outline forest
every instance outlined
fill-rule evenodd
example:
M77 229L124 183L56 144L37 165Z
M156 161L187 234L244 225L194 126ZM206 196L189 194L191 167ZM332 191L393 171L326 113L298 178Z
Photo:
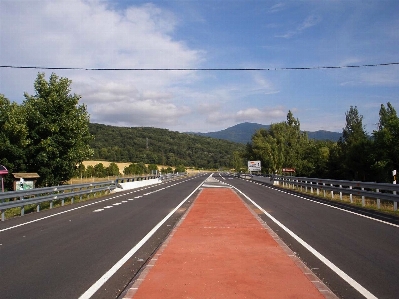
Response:
M164 165L175 167L181 165L202 169L209 169L230 168L232 164L233 154L234 151L244 151L245 145L224 140L176 132L163 129L148 127L118 127L100 124L89 123L89 130L93 137L90 146L94 152L92 158L94 160L105 160L115 162L128 162Z
M283 168L294 168L297 176L380 182L393 182L392 171L399 168L399 119L395 109L389 101L386 106L382 103L380 108L378 128L369 135L365 130L363 123L363 117L356 107L351 106L345 115L346 124L342 132L342 137L336 142L309 139L306 133L300 131L300 121L293 116L292 111L288 112L286 122L272 124L269 130L261 129L252 136L251 142L247 144L243 157L247 160L260 160L262 164L262 172L270 174L276 172L281 174Z

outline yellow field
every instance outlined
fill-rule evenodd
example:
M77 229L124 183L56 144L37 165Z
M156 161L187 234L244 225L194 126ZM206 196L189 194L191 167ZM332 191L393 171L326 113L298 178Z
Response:
M86 167L92 165L90 166L94 166L100 163L101 163L105 166L103 167L107 167L113 162L105 161L83 161L82 165L83 164ZM120 173L122 173L123 175L124 168L129 166L129 165L133 163L120 163L116 162L116 163L119 168ZM162 168L166 168L165 169L169 166L161 165L157 165L158 169L161 170ZM194 172L198 172L198 170L195 170L187 168L187 172L190 173ZM148 166L148 164L145 165Z

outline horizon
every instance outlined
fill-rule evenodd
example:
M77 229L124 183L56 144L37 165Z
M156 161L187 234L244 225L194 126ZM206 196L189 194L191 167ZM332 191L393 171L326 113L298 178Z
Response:
M125 127L154 127L177 131L216 132L243 122L269 124L285 121L289 109L300 121L302 130L340 132L345 125L345 113L353 106L357 107L368 135L378 127L380 106L389 102L399 110L399 21L397 17L399 2L395 0L343 1L309 1L234 0L228 1L192 0L151 1L135 0L31 0L27 1L1 0L0 5L0 40L1 44L0 67L0 93L10 100L21 104L24 100L24 93L34 94L34 83L38 72L44 72L47 79L52 72L72 80L71 92L82 96L81 103L86 105L92 122Z
M199 133L200 134L215 133L229 129L233 127L245 124L253 124L263 126L269 126L273 124L275 124L274 123L267 125L259 123L251 122L241 122L243 123L238 123L230 126L226 128L215 131L204 132L194 131L177 131L175 132L182 133L191 133L195 134ZM106 124L90 122L91 124L95 124L111 126L129 128L147 128L164 129L172 131L176 131L165 128L156 127L148 126L119 126L110 124ZM301 131L312 132L310 133L322 131L334 133L342 134L342 132L331 131L325 130L317 130L313 131L303 130L301 128Z

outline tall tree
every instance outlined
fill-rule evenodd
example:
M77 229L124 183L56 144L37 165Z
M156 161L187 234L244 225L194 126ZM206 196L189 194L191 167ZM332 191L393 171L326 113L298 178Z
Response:
M59 78L56 74L52 73L47 83L44 73L39 73L34 84L36 95L25 94L26 99L23 104L26 112L26 125L28 129L28 134L27 138L29 143L26 153L27 167L29 171L38 172L41 178L39 182L40 185L57 185L69 180L73 175L76 168L76 165L92 155L92 151L89 146L89 143L92 138L88 128L89 120L89 115L85 105L79 105L80 96L75 94L71 94L70 86L72 82L66 78Z
M340 149L341 156L340 158L343 179L358 180L367 180L367 174L370 173L371 159L370 155L371 153L371 142L367 135L367 134L363 125L363 116L359 114L357 107L350 106L350 110L346 112L346 124L343 130L342 136L338 142Z
M28 145L27 134L28 136L28 129L25 123L25 116L23 108L15 103L11 103L4 95L0 94L0 164L4 165L9 171L9 175L6 176L6 189L11 190L13 179L10 173L24 171L26 168L25 162L26 162L24 151Z
M377 131L373 131L375 155L375 168L379 179L388 182L392 180L391 171L395 169L399 171L399 119L395 110L391 103L388 102L386 108L382 103L379 113L380 118Z

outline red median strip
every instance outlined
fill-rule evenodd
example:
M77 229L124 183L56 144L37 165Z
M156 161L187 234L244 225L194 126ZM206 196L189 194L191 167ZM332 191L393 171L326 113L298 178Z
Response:
M277 243L232 190L225 188L203 189L183 222L179 226L161 254L157 255L158 259L140 284L138 289L124 297L137 299L146 298L278 298L325 298L294 262Z

